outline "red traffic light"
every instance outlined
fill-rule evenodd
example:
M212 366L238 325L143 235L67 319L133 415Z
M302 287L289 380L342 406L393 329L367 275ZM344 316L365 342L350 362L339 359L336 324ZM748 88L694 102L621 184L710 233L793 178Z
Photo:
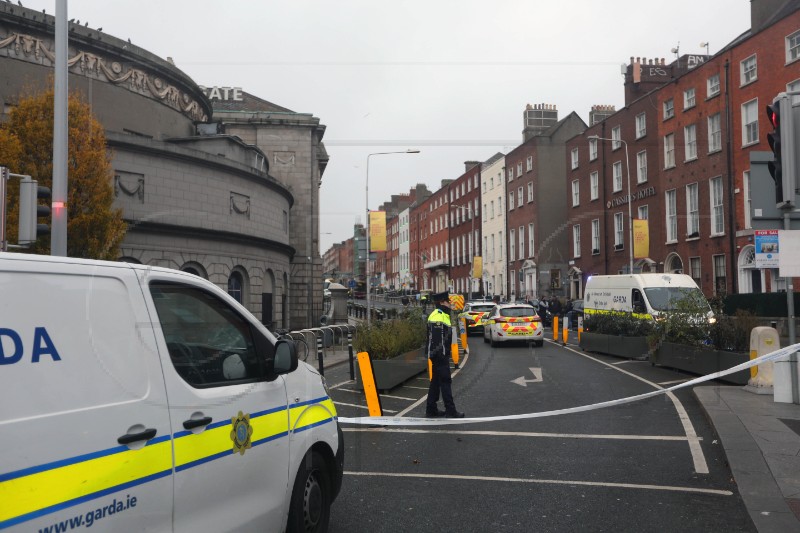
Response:
M780 106L778 101L774 103L766 106L766 111L770 122L774 129L778 129L780 126Z

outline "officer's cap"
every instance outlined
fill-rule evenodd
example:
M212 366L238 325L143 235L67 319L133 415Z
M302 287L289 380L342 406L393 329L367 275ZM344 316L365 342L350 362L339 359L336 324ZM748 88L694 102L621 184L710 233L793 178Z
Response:
M435 303L436 302L449 301L449 292L445 291L446 292L437 293L433 294L432 297Z

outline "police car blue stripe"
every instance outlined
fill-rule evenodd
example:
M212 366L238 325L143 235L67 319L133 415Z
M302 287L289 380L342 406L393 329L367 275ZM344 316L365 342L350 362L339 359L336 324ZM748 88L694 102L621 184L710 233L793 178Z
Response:
M294 433L298 433L326 424L336 421L335 420L334 418L328 418L328 419L318 422L304 426L295 430L294 429Z
M233 448L208 456L202 458L192 462L176 467L176 472L180 472L212 461L218 459L234 454Z
M251 442L251 446L254 447L286 436L290 433L286 431Z
M267 415L272 414L276 412L282 411L287 409L287 407L286 406L282 406L258 412L250 414L250 416L251 420L258 417Z
M124 452L130 449L126 446L116 446L116 447L87 454L39 465L8 473L0 474L0 482L3 482L18 478L83 462ZM170 439L170 435L166 435L152 439L147 442L146 446L150 446Z
M171 475L172 470L170 469L146 477L90 494L30 513L16 517L0 523L0 529L4 529L33 519L93 500L136 486L144 484Z
M328 395L322 397L310 400L303 402L301 402L291 405L291 408L295 408L313 404L320 403L324 401L329 399Z

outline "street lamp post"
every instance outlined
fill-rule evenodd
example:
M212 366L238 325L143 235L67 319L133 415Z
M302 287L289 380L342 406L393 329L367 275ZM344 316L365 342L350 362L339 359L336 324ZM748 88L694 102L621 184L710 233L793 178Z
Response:
M365 185L366 199L366 230L365 234L366 240L366 254L365 269L366 291L366 301L367 325L369 328L371 321L370 294L370 237L369 214L369 197L368 193L369 173L369 165L370 157L377 155L404 154L413 154L420 153L420 151L408 149L404 151L381 152L368 154L366 166L366 181Z
M593 139L607 141L618 142L623 144L625 149L627 180L628 204L629 226L629 273L633 274L634 255L633 230L632 205L633 194L632 193L630 177L630 168L627 142L621 139L605 138L593 135L588 138Z

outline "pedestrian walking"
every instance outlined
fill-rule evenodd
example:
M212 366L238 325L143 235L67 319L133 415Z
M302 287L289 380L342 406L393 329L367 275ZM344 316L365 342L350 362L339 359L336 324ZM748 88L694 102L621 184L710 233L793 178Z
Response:
M448 355L452 341L452 326L450 318L450 305L448 292L435 293L432 297L436 307L428 317L427 326L427 353L432 365L432 376L427 397L426 416L430 418L434 417L463 418L465 413L457 411L452 394L452 380ZM446 410L441 411L437 408L440 394Z

